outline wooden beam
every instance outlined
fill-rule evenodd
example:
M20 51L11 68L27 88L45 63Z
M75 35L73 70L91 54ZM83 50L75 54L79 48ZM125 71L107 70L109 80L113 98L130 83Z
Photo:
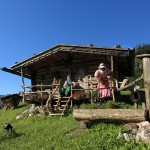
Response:
M111 56L111 67L112 75L113 77L114 67L114 58L115 57ZM112 89L112 93L113 101L115 101L115 98L114 89L113 87ZM112 79L111 83L112 81L112 86L114 87L114 81Z
M9 69L5 67L4 67L2 68L1 69L1 70L6 72L20 76L21 76L21 72L16 71L11 69ZM31 76L26 74L24 74L24 77L30 79L31 79Z
M111 71L114 71L114 60L112 55L111 58Z

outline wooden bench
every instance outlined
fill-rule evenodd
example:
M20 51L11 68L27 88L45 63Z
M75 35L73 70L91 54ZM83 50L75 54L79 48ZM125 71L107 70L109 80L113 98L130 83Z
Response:
M73 116L79 123L78 127L81 128L87 128L88 126L88 124L90 124L95 121L108 122L117 122L128 123L139 122L147 120L146 115L146 111L142 109L74 109L73 112Z

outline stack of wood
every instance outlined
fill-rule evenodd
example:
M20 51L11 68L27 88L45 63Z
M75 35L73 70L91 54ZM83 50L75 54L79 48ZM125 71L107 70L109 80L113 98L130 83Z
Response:
M45 105L49 97L49 93L47 92L42 93L40 92L32 92L30 93L25 93L25 101L30 104L35 104L39 106L41 105Z

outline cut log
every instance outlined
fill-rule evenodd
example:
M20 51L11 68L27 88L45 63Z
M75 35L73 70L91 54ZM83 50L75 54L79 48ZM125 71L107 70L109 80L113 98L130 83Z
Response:
M145 114L146 114L144 110L142 109L74 109L73 112L73 116L76 120L81 121L92 121L96 120L110 122L127 122L125 123L132 122L138 122L145 121Z

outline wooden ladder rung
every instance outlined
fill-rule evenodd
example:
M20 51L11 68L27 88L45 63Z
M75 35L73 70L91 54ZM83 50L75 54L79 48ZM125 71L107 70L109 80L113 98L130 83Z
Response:
M49 114L49 116L53 116L58 115L56 116L60 115L62 116L63 115L65 114L61 113L52 113L54 114Z
M66 100L62 100L59 102L69 102Z
M55 104L57 105L53 105L54 107L58 107L60 105Z
M65 107L67 105L61 105L59 106Z
M55 100L56 98L56 100L62 98L60 97L52 97L54 98L51 98Z
M61 97L64 98L68 98L69 100L70 97L71 96L67 97Z
M66 100L61 100L59 101L54 101L57 102L69 102Z
M67 110L65 109L58 109L61 110Z

